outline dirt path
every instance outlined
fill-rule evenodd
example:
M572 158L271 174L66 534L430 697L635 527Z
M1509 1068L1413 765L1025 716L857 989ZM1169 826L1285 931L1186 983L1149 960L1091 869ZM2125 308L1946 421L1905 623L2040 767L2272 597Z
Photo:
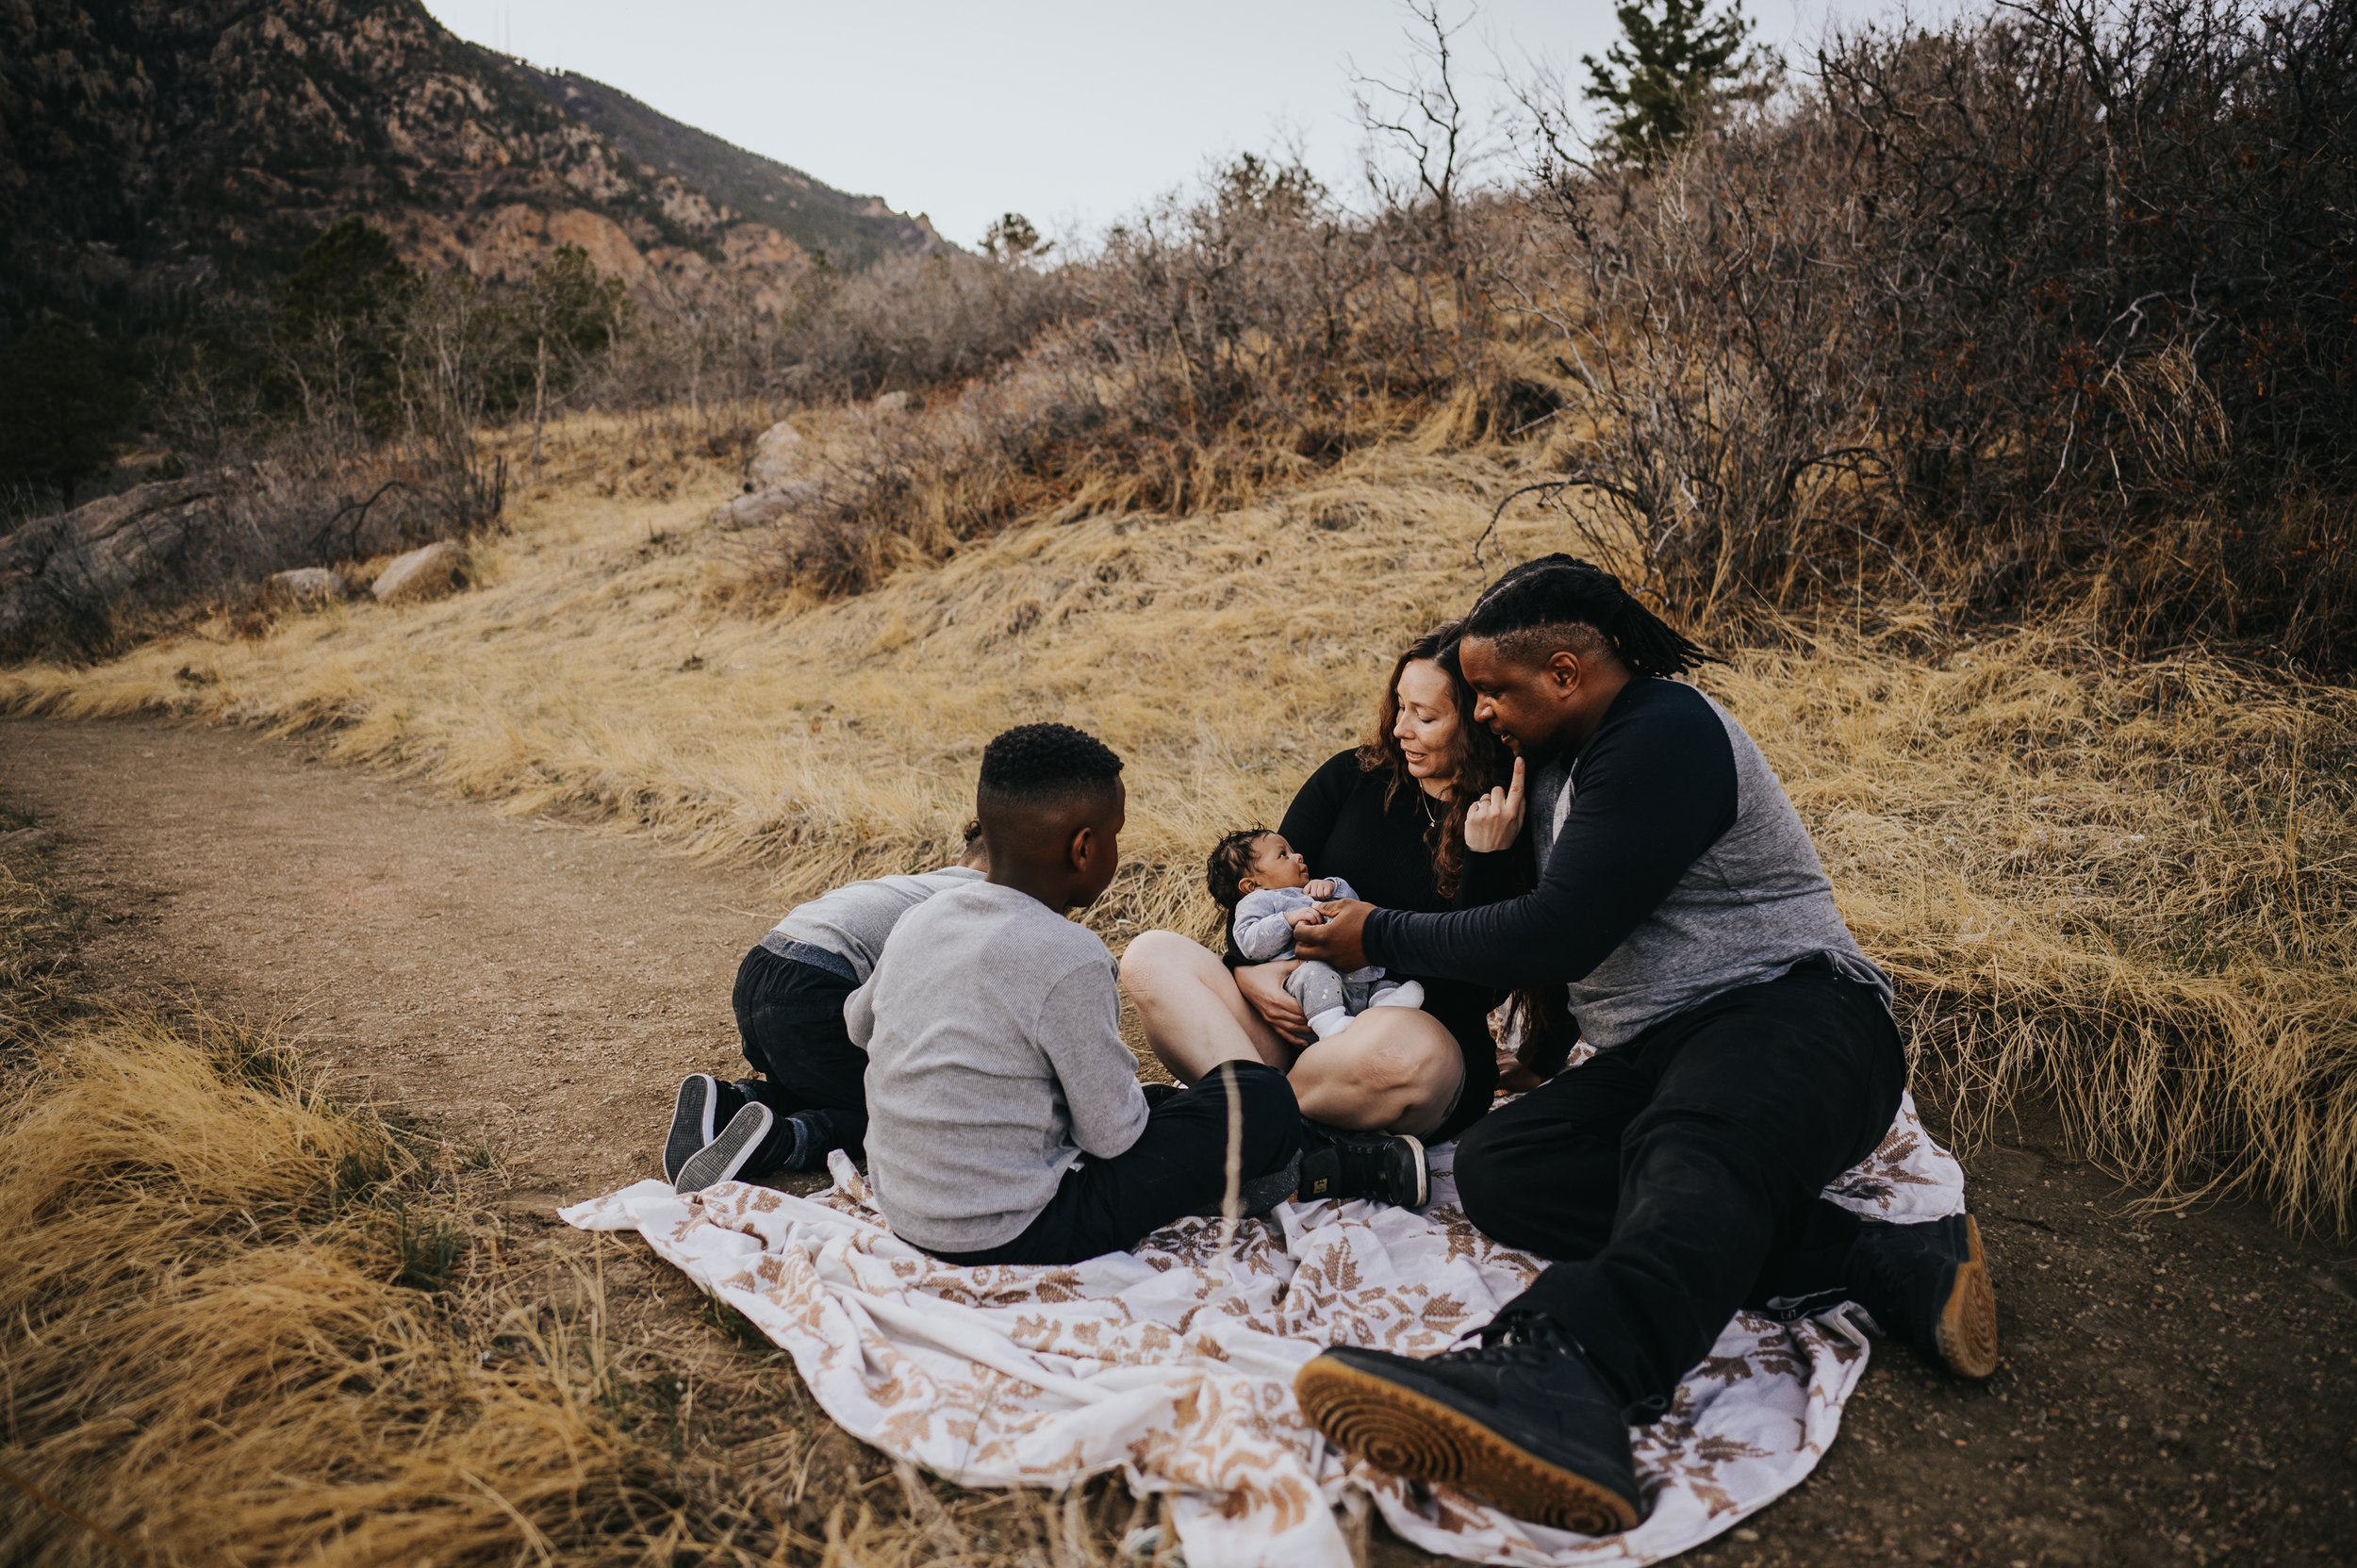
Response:
M688 1069L727 1066L735 1051L726 998L736 959L771 919L757 875L686 865L634 838L493 815L362 773L307 764L294 749L217 730L0 721L0 802L32 813L60 835L59 873L92 914L78 958L82 988L137 1004L190 993L212 1010L275 1021L347 1094L398 1106L451 1137L496 1149L525 1202L577 1197L651 1173L671 1086ZM1949 1562L1996 1565L2347 1561L2357 1530L2357 1266L2349 1248L2289 1241L2253 1209L2223 1206L2184 1217L2134 1213L2114 1183L2063 1153L2052 1127L2029 1118L1966 1163L1999 1278L2007 1365L1986 1390L1947 1385L1895 1349L1878 1356L1834 1450L1805 1487L1689 1560L1708 1563Z

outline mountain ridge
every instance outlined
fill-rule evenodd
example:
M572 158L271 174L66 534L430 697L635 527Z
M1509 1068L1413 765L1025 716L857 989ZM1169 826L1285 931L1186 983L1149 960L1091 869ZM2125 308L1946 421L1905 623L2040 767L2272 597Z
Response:
M211 289L268 288L329 222L355 212L386 230L409 260L503 278L527 272L559 244L575 243L641 294L692 297L727 284L780 299L819 251L838 268L943 245L929 224L670 119L618 90L579 75L552 74L457 37L413 0L0 0L0 333L52 308L74 315L171 316Z

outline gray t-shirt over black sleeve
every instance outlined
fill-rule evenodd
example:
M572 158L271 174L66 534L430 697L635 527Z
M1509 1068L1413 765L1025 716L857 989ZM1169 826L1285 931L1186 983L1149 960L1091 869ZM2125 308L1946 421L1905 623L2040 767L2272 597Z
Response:
M1818 960L1889 1001L1891 982L1861 951L1841 917L1808 834L1767 761L1734 718L1700 691L1676 682L1633 679L1567 770L1543 767L1532 777L1529 808L1542 871L1530 894L1451 915L1375 911L1365 926L1368 959L1400 970L1516 986L1561 982L1586 1040L1604 1050L1700 1002Z
M1119 990L1111 953L1095 934L1017 890L977 880L938 894L908 913L893 930L868 981L846 1004L850 1039L868 1052L866 1147L871 1188L895 1232L920 1246L949 1253L985 1250L1019 1234L1053 1197L1064 1174L1082 1154L1107 1159L1128 1150L1146 1127L1146 1108L1132 1055L1119 1035Z

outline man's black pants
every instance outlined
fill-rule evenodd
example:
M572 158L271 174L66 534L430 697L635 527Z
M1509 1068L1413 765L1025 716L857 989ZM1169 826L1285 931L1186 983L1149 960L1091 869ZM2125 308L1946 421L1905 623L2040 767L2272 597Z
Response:
M844 1145L855 1159L861 1155L866 1122L864 1077L868 1058L849 1037L844 1015L845 1003L858 985L853 979L755 947L742 960L732 999L746 1060L766 1081L747 1086L751 1097L766 1104L781 1119L796 1111L820 1109L844 1113ZM766 1149L747 1168L767 1169Z
M1022 1232L997 1246L970 1253L934 1252L945 1261L959 1264L1073 1263L1130 1247L1153 1230L1183 1215L1218 1214L1227 1192L1231 1091L1237 1104L1240 1139L1237 1178L1243 1185L1282 1170L1299 1150L1300 1115L1290 1083L1280 1071L1263 1064L1237 1062L1214 1070L1193 1088L1167 1098L1150 1110L1147 1124L1130 1148L1109 1160L1084 1159L1065 1174L1054 1197Z
M1821 1197L1823 1186L1875 1149L1896 1114L1905 1080L1904 1043L1877 995L1817 965L1709 999L1595 1057L1475 1124L1459 1141L1455 1175L1467 1216L1494 1240L1556 1260L1506 1312L1536 1311L1567 1331L1641 1414L1657 1413L1740 1307L1838 1294L1859 1218Z

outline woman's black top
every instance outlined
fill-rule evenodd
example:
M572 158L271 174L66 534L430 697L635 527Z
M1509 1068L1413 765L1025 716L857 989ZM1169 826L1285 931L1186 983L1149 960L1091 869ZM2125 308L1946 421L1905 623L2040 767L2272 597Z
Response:
M1362 771L1355 751L1344 751L1322 765L1300 788L1278 828L1293 849L1307 858L1310 877L1346 879L1361 898L1377 907L1435 914L1497 901L1525 890L1528 880L1514 877L1515 857L1530 855L1526 838L1509 850L1486 854L1467 851L1455 900L1438 893L1427 835L1433 814L1444 808L1418 788L1402 788L1387 804L1388 774ZM1400 978L1416 978L1426 991L1424 1010L1439 1019L1457 1041L1464 1060L1464 1085L1454 1110L1427 1142L1451 1140L1489 1110L1496 1083L1495 1045L1486 1018L1506 993L1475 982L1393 971ZM1242 964L1230 931L1228 963Z

